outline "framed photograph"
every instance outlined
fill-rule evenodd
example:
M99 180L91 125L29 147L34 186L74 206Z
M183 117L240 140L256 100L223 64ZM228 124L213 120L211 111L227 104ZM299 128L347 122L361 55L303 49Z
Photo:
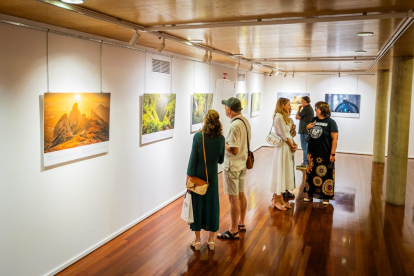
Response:
M300 108L299 107L301 104L302 97L306 96L310 97L310 94L308 93L296 93L282 92L278 92L277 95L277 99L282 98L286 98L290 100L292 110L296 111Z
M238 93L237 95L236 93L236 98L240 100L241 102L242 108L243 108L241 112L244 115L248 113L248 93Z
M141 141L141 145L143 145L154 142L170 138L172 138L174 133L175 116L176 100L176 94L144 94L143 98L142 109L142 118Z
M199 131L203 126L203 122L205 114L207 113L209 109L212 109L213 105L213 93L208 93L204 94L196 94L192 95L192 101L191 99L192 104L191 113L192 111L191 118L191 133L193 133Z
M44 167L47 167L95 155L108 152L109 148L110 108L111 93L44 93L44 114L43 118L44 132Z
M360 118L360 113L361 95L351 94L325 94L325 101L330 105L331 111L331 116L335 117L356 118Z
M252 118L258 116L260 112L261 97L261 93L254 93L252 94L251 107L251 116Z

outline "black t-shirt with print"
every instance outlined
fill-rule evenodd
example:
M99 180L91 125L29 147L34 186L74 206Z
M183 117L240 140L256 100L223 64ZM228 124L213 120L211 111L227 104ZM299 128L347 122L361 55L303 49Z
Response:
M311 129L309 133L309 142L308 151L310 154L325 155L331 155L332 143L331 133L338 133L338 128L336 122L330 118L326 118L322 120L316 117L312 118L312 122L316 122L314 128Z

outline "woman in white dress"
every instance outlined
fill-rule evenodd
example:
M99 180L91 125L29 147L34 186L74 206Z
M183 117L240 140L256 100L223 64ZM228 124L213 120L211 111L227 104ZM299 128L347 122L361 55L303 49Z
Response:
M282 146L280 147L275 147L273 161L273 166L270 190L273 195L272 202L272 207L284 211L291 207L289 203L284 201L282 194L287 190L288 191L294 189L294 175L292 155L297 149L297 146L294 141L290 132L291 132L292 123L289 117L290 107L290 101L285 98L280 98L277 102L276 109L274 114L273 123L275 134L279 136L283 141Z

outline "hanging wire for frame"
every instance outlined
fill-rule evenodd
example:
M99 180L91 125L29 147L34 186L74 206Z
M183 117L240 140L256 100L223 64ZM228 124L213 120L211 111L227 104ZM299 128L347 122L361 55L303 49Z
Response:
M195 61L193 62L194 66L193 81L193 94L195 94L195 90L196 84L195 86L196 76L196 63Z
M172 88L173 89L172 85L173 81L172 79L173 75L172 77L173 71L173 57L171 57L171 61L170 66L171 66L170 71L170 94L173 94Z
M101 41L100 48L100 90L102 94L103 92L103 74L102 65L103 45L103 41Z
M47 92L50 92L49 87L49 30L47 30L46 35L46 65L47 81Z

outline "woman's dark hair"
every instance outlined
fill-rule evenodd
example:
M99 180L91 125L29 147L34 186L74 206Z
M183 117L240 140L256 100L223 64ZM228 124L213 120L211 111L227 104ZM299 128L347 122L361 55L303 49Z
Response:
M315 104L315 108L320 110L322 115L326 118L332 117L331 116L331 112L329 104L326 102L320 101Z
M223 136L222 131L223 133L222 125L219 119L219 114L216 110L210 109L207 113L204 118L204 125L202 129L202 131L206 134L210 135L210 137L214 138Z
M304 96L301 98L309 104L311 101L309 97L308 96Z

